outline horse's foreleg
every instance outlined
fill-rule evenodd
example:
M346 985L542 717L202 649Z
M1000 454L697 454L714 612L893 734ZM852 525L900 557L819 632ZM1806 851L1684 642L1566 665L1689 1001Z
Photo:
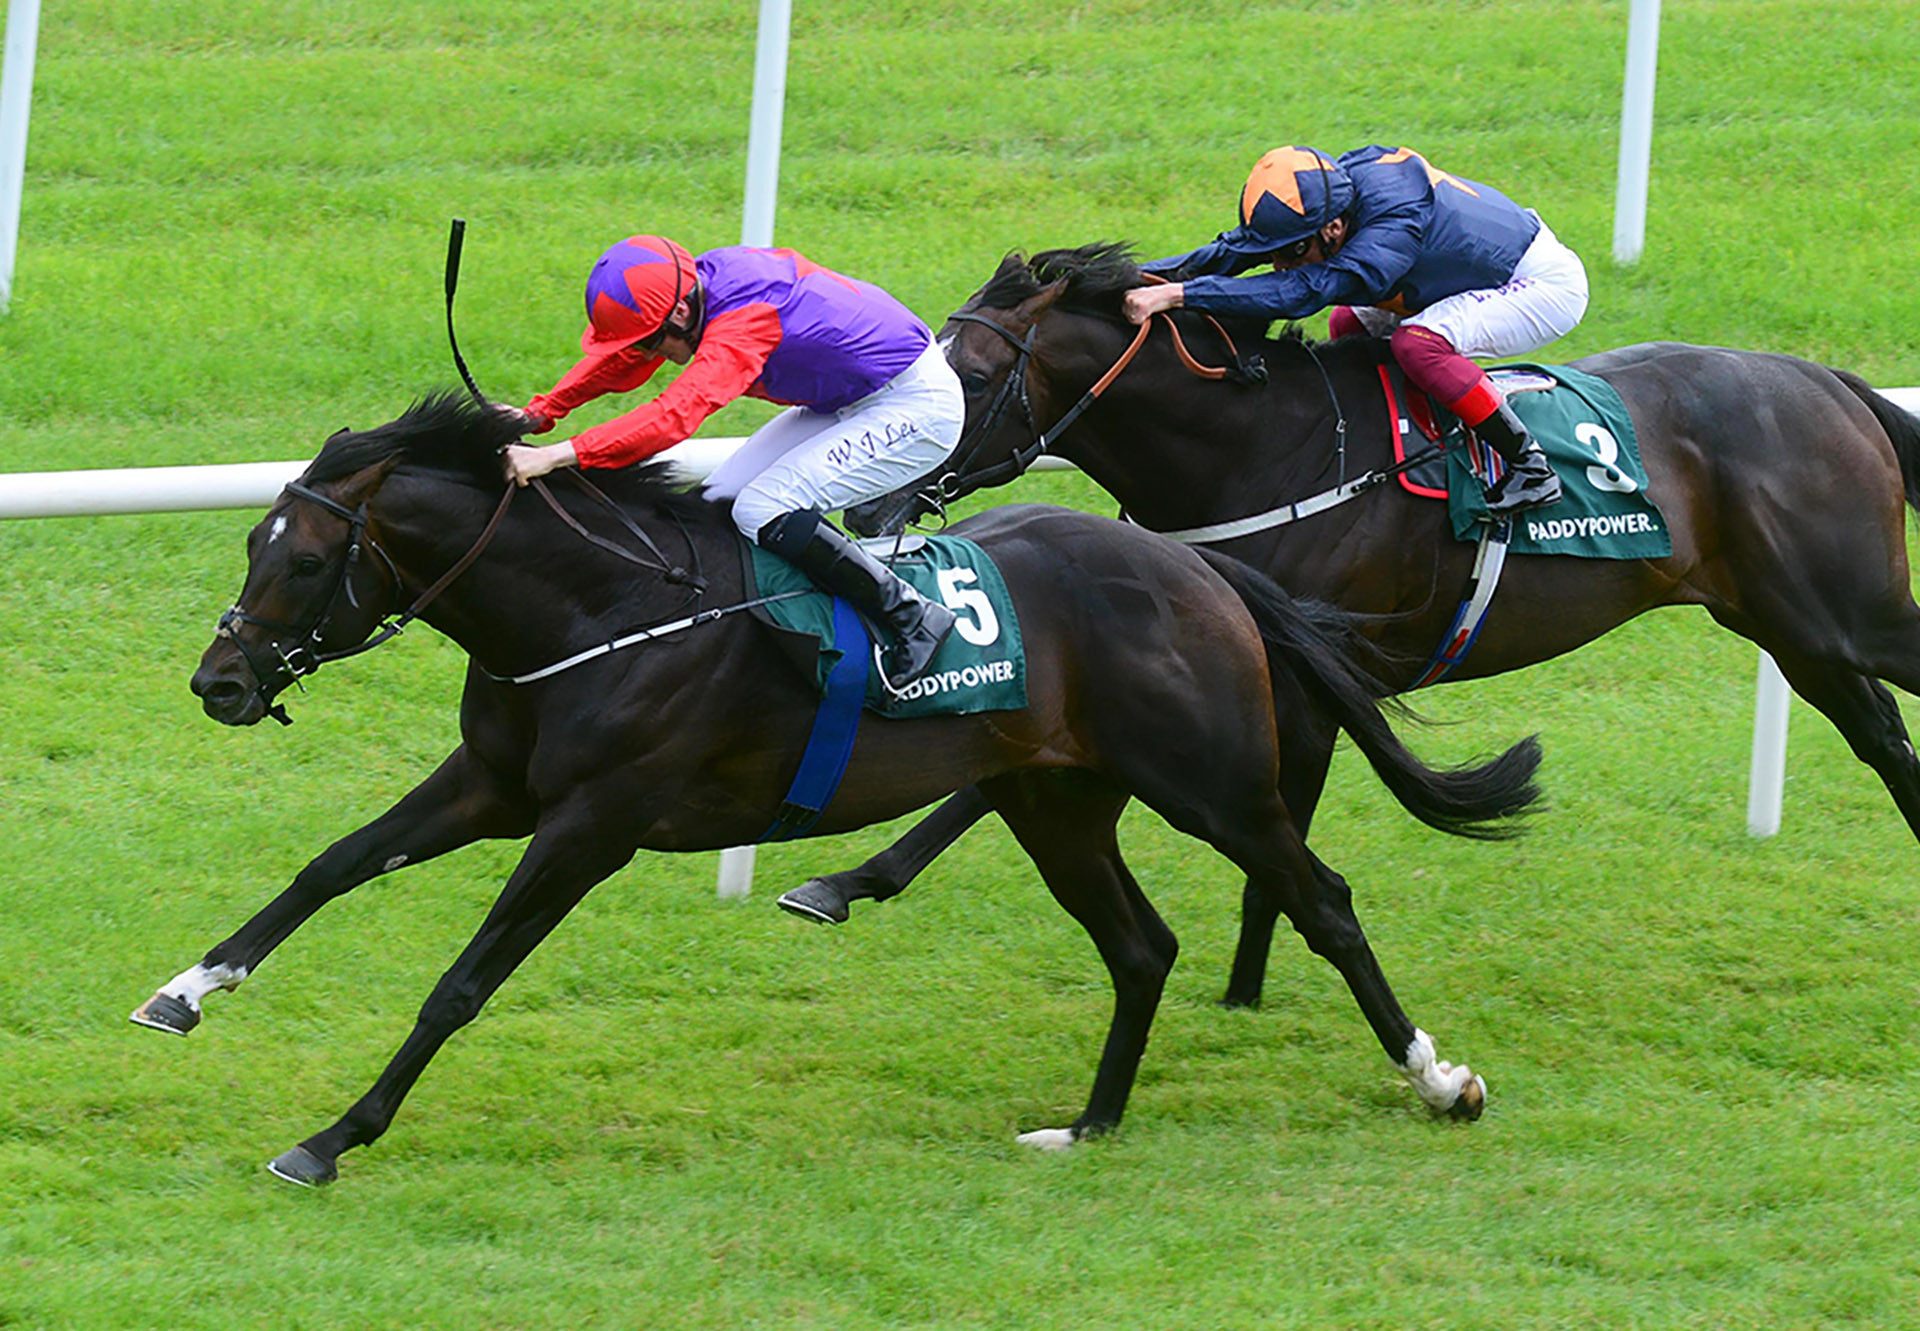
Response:
M1226 1008L1259 1006L1275 927L1283 909L1283 899L1266 878L1249 876L1243 886L1241 928L1227 988L1221 1002ZM1310 727L1304 723L1286 738L1280 769L1280 792L1300 838L1304 840L1327 777L1337 732L1328 724L1318 721Z
M1058 1150L1118 1125L1125 1109L1165 983L1178 952L1177 940L1150 904L1123 863L1114 830L1128 795L1098 778L1079 772L1030 773L998 778L993 784L995 805L1041 873L1054 898L1087 930L1109 970L1114 990L1114 1009L1087 1106L1069 1127L1039 1129L1020 1134L1018 1141L1038 1149Z
M476 760L463 744L436 771L384 815L332 845L307 865L286 889L230 937L213 947L198 964L174 977L130 1015L135 1023L184 1036L199 1023L202 1001L212 992L235 989L279 943L331 900L380 875L434 857L483 838L523 836L531 831L532 819L526 796Z
M992 809L985 797L971 786L955 794L888 848L853 869L813 879L777 898L779 907L818 923L838 924L848 920L850 902L865 899L883 901L901 893L912 880Z
M386 1131L405 1096L443 1043L477 1015L484 1003L589 890L628 862L635 848L631 836L609 837L601 828L631 825L625 813L618 819L573 818L548 821L537 834L480 929L424 1002L412 1031L368 1092L331 1126L273 1159L268 1169L286 1180L310 1186L331 1182L337 1173L336 1159L343 1151L375 1141Z

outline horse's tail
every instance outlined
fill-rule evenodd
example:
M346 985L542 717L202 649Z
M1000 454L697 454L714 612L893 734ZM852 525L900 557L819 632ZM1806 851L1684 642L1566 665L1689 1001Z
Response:
M1906 501L1909 505L1920 511L1920 420L1878 392L1857 376L1847 371L1834 369L1833 373L1872 411L1891 440L1901 470Z
M1533 780L1542 756L1537 736L1528 737L1488 763L1451 768L1429 768L1407 749L1388 724L1377 702L1392 691L1357 666L1337 641L1351 632L1350 617L1332 607L1312 602L1297 602L1263 573L1216 551L1202 549L1198 552L1224 578L1249 609L1265 642L1274 671L1287 671L1354 740L1394 797L1417 819L1448 834L1487 840L1510 838L1523 830L1512 818L1537 805L1541 792Z

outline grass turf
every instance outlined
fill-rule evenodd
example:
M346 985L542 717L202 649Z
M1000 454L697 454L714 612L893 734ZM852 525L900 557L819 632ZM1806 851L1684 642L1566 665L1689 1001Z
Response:
M1913 1324L1920 1287L1912 840L1879 785L1817 714L1795 709L1786 829L1760 844L1740 830L1753 652L1692 614L1657 614L1527 674L1432 694L1422 753L1452 759L1542 728L1553 808L1517 846L1452 844L1412 826L1348 754L1340 760L1313 841L1344 872L1408 1011L1491 1082L1489 1115L1471 1128L1430 1123L1376 1049L1334 972L1283 936L1262 1013L1214 1009L1232 943L1238 884L1228 865L1137 812L1125 830L1130 862L1185 944L1124 1130L1063 1160L1015 1150L1014 1130L1068 1119L1084 1095L1109 1001L1099 962L998 827L979 828L910 895L837 931L805 929L770 908L777 887L877 850L891 830L764 851L753 901L716 903L710 857L644 857L597 892L433 1065L384 1142L348 1156L335 1191L301 1195L260 1173L261 1161L330 1120L364 1088L491 900L516 848L485 846L371 885L317 917L184 1043L126 1026L122 1014L262 904L322 844L383 809L452 746L458 652L423 635L322 676L291 732L225 733L199 716L184 679L239 578L246 513L13 523L0 528L0 711L0 1326L145 1328L217 1308L293 1326L1817 1326ZM1247 162L1273 142L1405 141L1538 207L1590 263L1594 310L1555 358L1655 336L1793 351L1892 384L1920 383L1907 271L1919 234L1907 4L1697 3L1666 13L1646 259L1632 270L1608 262L1624 10L1606 4L969 7L842 3L796 15L778 239L889 287L931 319L959 304L1004 251L1122 236L1170 253L1223 226ZM736 239L752 44L751 5L620 13L529 4L60 4L44 16L15 307L0 323L8 470L296 457L450 379L438 306L446 217L470 217L462 338L483 386L509 399L543 388L568 360L584 266L613 236L659 227L700 248ZM1018 494L1104 508L1081 478L1038 477ZM766 414L743 404L711 427L738 434Z

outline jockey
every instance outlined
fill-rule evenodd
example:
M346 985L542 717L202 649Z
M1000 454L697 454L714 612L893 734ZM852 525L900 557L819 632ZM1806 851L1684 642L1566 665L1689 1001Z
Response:
M1510 356L1532 351L1573 330L1585 312L1589 291L1582 261L1556 238L1539 217L1488 186L1440 171L1411 149L1370 146L1333 160L1313 148L1287 146L1268 152L1255 164L1242 194L1239 226L1192 253L1143 265L1143 269L1175 280L1127 292L1125 312L1137 324L1162 310L1181 307L1265 319L1301 319L1331 305L1330 333L1334 338L1361 331L1390 337L1390 350L1412 382L1464 421L1508 462L1510 470L1488 493L1488 508L1499 516L1555 502L1561 485L1536 443L1485 373L1467 357ZM1265 263L1274 271L1245 278L1236 276Z
M529 433L544 433L575 408L604 394L638 389L668 360L689 368L655 398L618 418L547 446L510 445L504 458L508 477L521 485L558 467L611 468L632 465L686 439L708 416L744 394L788 405L715 470L704 485L707 498L732 501L732 520L748 539L794 563L824 589L846 599L892 641L880 657L884 675L896 690L924 670L955 621L949 608L923 599L891 570L825 520L824 514L879 497L935 470L957 445L964 419L963 389L922 321L886 292L819 266L791 250L731 246L695 255L665 237L638 234L606 250L587 279L584 358L521 412Z

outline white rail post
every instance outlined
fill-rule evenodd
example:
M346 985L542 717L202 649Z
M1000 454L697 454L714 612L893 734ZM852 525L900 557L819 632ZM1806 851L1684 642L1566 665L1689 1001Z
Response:
M39 0L10 0L4 47L4 60L0 64L0 315L10 308L17 249L19 221L24 185L24 165L40 5Z
M747 158L741 244L765 247L773 244L792 0L761 0L757 33L754 84ZM750 894L757 854L752 845L722 851L716 892L723 898L744 898Z
M1640 258L1644 243L1660 9L1660 0L1632 0L1623 98L1614 237L1614 258L1622 264L1632 264Z
M1790 687L1772 657L1763 651L1759 655L1748 808L1748 828L1751 835L1764 838L1776 834L1781 827Z
M761 0L757 33L753 99L751 112L741 244L765 247L773 243L790 30L791 0Z

